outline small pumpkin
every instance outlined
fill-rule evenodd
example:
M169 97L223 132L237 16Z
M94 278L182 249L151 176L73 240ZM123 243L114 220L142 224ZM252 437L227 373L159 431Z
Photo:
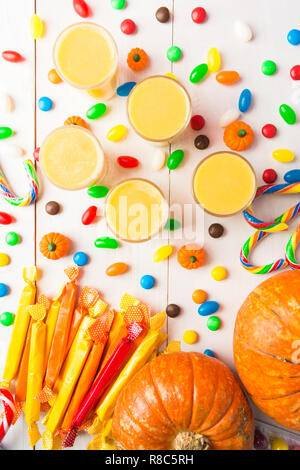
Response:
M61 234L52 232L43 236L39 244L40 248L40 252L48 259L57 260L65 256L69 248L69 242L68 238Z
M64 125L77 125L85 128L89 128L88 127L86 123L85 120L78 116L69 116L64 123Z
M234 121L227 126L225 130L223 139L225 143L231 150L238 151L242 151L248 148L251 144L254 138L254 134L252 128L247 124L241 121Z
M196 269L200 267L204 264L205 258L205 252L202 248L195 244L188 244L182 246L177 253L177 259L180 265L185 268L190 270L191 269Z
M138 48L133 48L128 54L127 59L127 63L130 68L135 71L140 71L144 69L147 66L148 62L148 56L146 52L142 49Z

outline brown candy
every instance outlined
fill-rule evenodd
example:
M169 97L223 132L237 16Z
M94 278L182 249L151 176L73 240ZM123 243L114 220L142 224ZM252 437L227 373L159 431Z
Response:
M169 11L167 7L160 7L156 12L156 18L159 22L164 23L168 22L170 17L170 15Z
M224 228L221 224L217 223L212 223L214 224L211 224L208 230L209 234L212 238L218 238L222 236L224 232Z
M181 310L179 306L175 304L169 304L166 308L166 312L169 317L172 318L177 317L179 315L180 311Z
M58 214L58 213L60 209L60 205L55 201L50 201L46 204L45 208L46 212L50 215L54 215Z
M206 149L209 145L209 140L207 136L205 135L199 135L195 138L194 143L195 147L198 149L202 150Z

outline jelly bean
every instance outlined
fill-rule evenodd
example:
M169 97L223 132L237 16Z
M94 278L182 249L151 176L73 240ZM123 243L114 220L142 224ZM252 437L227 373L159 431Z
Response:
M240 112L245 112L249 109L251 105L252 95L250 90L248 89L244 89L241 93L239 99L238 107Z
M155 283L155 280L153 276L149 275L145 275L141 277L140 282L141 287L147 290L148 290L154 287Z
M106 269L106 274L111 277L123 274L128 270L128 266L127 264L122 262L118 262L111 265Z
M204 354L210 357L214 358L216 357L214 352L213 351L209 349L205 349L203 352L203 354Z
M20 236L15 232L10 232L6 234L5 239L6 243L11 246L15 246L16 245L20 242Z
M204 127L205 123L205 119L200 115L195 115L191 117L190 124L193 130L200 130Z
M263 126L261 131L262 131L263 136L267 138L272 138L276 135L277 131L277 127L272 124L267 124Z
M3 225L8 225L12 223L13 221L13 219L11 215L5 212L0 212L0 224Z
M73 0L73 6L76 13L83 18L87 18L89 15L89 8L85 1L83 0Z
M168 258L173 252L173 246L169 245L165 245L157 249L153 256L153 261L155 262L159 262L163 260Z
M36 148L33 152L33 156L35 160L35 161L39 162L39 159L40 147Z
M300 80L300 65L297 65L293 66L290 70L290 75L293 80Z
M291 125L295 124L296 120L296 114L294 110L289 106L286 104L282 104L279 108L279 113L286 123Z
M0 323L4 326L11 326L14 322L15 315L10 312L3 312L0 316Z
M216 80L220 83L225 85L229 85L233 84L239 80L239 73L235 71L220 71L216 76Z
M271 442L271 450L289 450L289 448L286 442L283 440L279 438L273 438Z
M230 123L235 121L239 119L240 113L238 109L235 109L233 108L228 110L221 116L219 124L223 128L227 127Z
M209 226L208 232L211 237L216 239L221 237L222 236L224 232L224 228L221 224L217 223L214 223Z
M178 220L171 218L169 219L168 219L164 227L165 230L174 231L180 228L181 227L181 223Z
M209 145L209 138L205 135L199 135L195 138L194 143L195 147L200 150L202 150L206 149Z
M20 62L24 60L24 58L22 55L15 51L8 50L2 52L2 58L6 60L7 61L17 63L15 62Z
M8 265L10 261L10 259L8 255L4 253L0 253L0 267L2 267Z
M268 169L264 170L262 177L265 183L270 184L274 183L276 181L277 177L277 172L273 169Z
M300 182L300 171L299 169L295 169L289 171L284 174L284 179L287 183L292 184L290 183L295 183Z
M87 118L93 120L97 119L101 117L105 114L107 110L107 106L103 103L98 103L94 105L87 110L86 115Z
M24 155L25 154L25 150L21 147L15 144L10 144L8 145L1 145L0 151L2 155L13 157L20 157Z
M124 8L126 4L126 0L110 0L110 1L112 8L119 10L123 9Z
M101 237L97 239L96 239L94 243L94 245L98 248L104 248L115 249L119 247L119 244L117 240L109 237Z
M95 219L97 215L97 210L99 209L95 206L90 206L83 214L81 218L81 221L83 225L90 225Z
M213 279L217 281L221 281L227 278L227 272L226 268L225 268L221 266L216 266L218 267L213 268L211 272L211 275Z
M249 25L243 21L239 20L236 20L234 24L234 31L238 38L244 42L249 42L252 38L253 34L251 29Z
M274 159L280 162L285 163L290 162L294 160L295 156L293 152L287 149L279 149L273 151L272 156Z
M164 167L166 159L166 153L165 151L161 149L158 149L154 152L153 157L153 169L158 171L159 170Z
M14 102L11 96L5 93L1 93L1 108L3 105L3 111L9 113L14 111Z
M192 300L197 304L201 304L206 301L207 297L207 293L203 290L202 289L198 289L194 291L192 295Z
M199 337L198 336L197 332L196 332L193 330L187 330L183 335L183 340L185 343L190 345L195 343L197 342Z
M184 157L184 153L183 150L178 149L178 150L173 151L170 155L167 161L167 165L169 169L169 170L173 170L177 168L181 163Z
M125 34L130 35L134 33L136 29L136 25L134 21L130 19L126 19L124 20L123 20L120 26L121 31Z
M49 97L43 96L45 97L41 97L38 102L38 106L40 110L46 112L51 110L53 106L53 102Z
M169 304L166 308L166 315L167 313L168 317L173 318L177 317L180 313L181 310L179 306L175 304Z
M217 48L213 47L209 49L207 56L207 60L208 70L211 72L216 72L220 69L221 65L221 59L220 54Z
M137 158L129 156L121 156L117 158L117 161L120 166L124 168L134 168L138 166L139 165L139 161Z
M136 82L132 81L130 82L126 82L118 87L116 91L118 95L124 97L128 96L132 89L136 84Z
M125 125L117 125L110 129L110 130L107 134L106 138L111 141L116 142L122 140L125 136L127 132L127 129Z
M13 133L12 129L8 127L0 127L0 139L5 139L11 137Z
M179 60L181 58L182 52L181 54L181 49L177 46L172 46L168 48L167 53L167 57L171 62L175 62Z
M268 440L264 434L258 429L255 429L254 438L254 448L257 450L267 450L268 448Z
M30 29L31 35L35 40L39 38L42 38L44 34L44 25L42 20L38 15L34 14L33 14L31 18L30 25Z
M291 29L293 30L290 30L287 36L287 39L289 43L293 45L297 45L300 44L300 30L296 29Z
M51 69L48 73L48 79L51 83L56 84L60 83L63 81L57 73L55 69Z
M87 192L90 197L97 198L102 198L106 196L108 194L109 190L110 189L105 186L93 186L89 188Z
M86 253L79 251L74 254L73 259L74 263L79 266L83 266L87 264L88 260L88 257Z
M8 293L8 286L6 284L2 283L0 283L0 297L3 297L7 295Z
M261 66L261 70L264 75L272 75L276 72L277 68L276 64L274 61L270 60L267 60L263 62Z
M177 78L173 73L167 72L169 73L165 73L165 76L174 79L172 80L177 80Z
M197 7L192 10L191 17L193 22L199 24L204 22L206 18L206 10L202 7Z
M212 316L208 318L207 322L207 326L211 331L215 331L219 329L221 324L220 318L216 316Z
M201 81L206 75L208 71L208 67L207 64L203 63L195 67L192 71L189 78L192 83L197 83Z
M199 306L198 311L199 315L203 316L207 316L217 312L219 308L219 303L215 301L205 301Z

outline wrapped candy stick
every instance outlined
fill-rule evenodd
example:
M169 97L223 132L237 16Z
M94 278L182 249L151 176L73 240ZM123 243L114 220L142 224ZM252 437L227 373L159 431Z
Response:
M49 309L46 320L46 342L45 351L44 372L44 376L45 374L49 357L53 338L55 331L58 316L61 303L60 302L61 297L65 289L61 289L61 290L56 298L54 298Z
M0 388L0 443L1 443L7 432L13 420L15 411L15 405L14 400L10 392L5 388Z
M19 404L23 403L26 398L27 383L28 371L28 367L30 348L30 342L32 327L32 318L30 322L26 337L25 344L20 365L19 370L16 387L15 394L15 401Z

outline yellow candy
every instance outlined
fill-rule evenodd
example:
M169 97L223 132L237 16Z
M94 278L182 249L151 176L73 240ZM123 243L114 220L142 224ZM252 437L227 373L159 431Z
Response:
M165 76L167 77L174 78L172 79L177 80L177 77L172 73L166 73Z
M10 259L8 255L4 253L0 253L0 267L2 267L8 265L10 261Z
M273 151L272 155L274 159L280 162L287 163L285 162L290 162L294 160L295 156L293 152L287 149L280 149Z
M44 26L43 22L39 16L35 14L33 15L32 15L30 23L30 31L32 36L35 40L39 38L43 37L44 33Z
M274 438L271 442L271 450L287 450L289 449L287 444L286 443L286 442L279 438Z
M212 47L208 52L207 56L207 60L208 70L211 72L216 72L220 69L221 65L221 58L218 50L214 47Z
M125 137L127 130L126 126L122 125L118 125L110 129L106 136L108 140L115 142L119 141Z
M153 261L155 262L159 262L167 258L171 255L173 251L173 247L170 245L165 245L156 250L156 251L153 256Z
M211 275L213 279L217 281L221 281L227 278L227 272L226 268L225 268L221 266L216 266L218 267L213 268L211 272Z
M183 335L183 341L187 344L193 344L197 342L198 340L198 333L193 330L187 330Z

